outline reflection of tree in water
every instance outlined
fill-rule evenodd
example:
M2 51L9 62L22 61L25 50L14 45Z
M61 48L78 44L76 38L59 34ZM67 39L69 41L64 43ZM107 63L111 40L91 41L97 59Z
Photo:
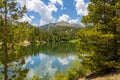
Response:
M67 55L78 53L77 52L75 44L64 42L61 43L52 43L46 44L42 46L39 46L39 52L44 53L48 55L53 55L56 56L54 55L64 57Z
M68 55L77 53L76 47L75 44L69 43L65 42L67 43L50 43L42 45L29 45L29 46L25 48L21 48L21 52L23 49L24 53L26 53L27 56L32 55L30 56L34 55L35 56L37 54L42 53L46 54L50 56L54 55L55 57L55 55L58 56L64 57Z
M23 67L25 63L25 56L34 55L38 54L39 52L39 47L35 45L30 45L26 47L22 46L14 46L13 48L8 50L9 51L8 53L10 54L3 54L3 50L1 50L2 48L0 47L0 80L4 79L5 80L22 80L26 79L26 76L29 71L29 69L24 67ZM39 79L35 76L34 75L33 80L37 80Z
M23 66L25 63L24 57L23 59L22 57L26 55L24 54L25 55L21 54L23 55L17 55L21 53L19 53L19 48L16 52L17 53L13 53L16 51L10 50L12 52L8 54L2 54L2 51L0 54L0 66L1 64L0 71L0 76L1 74L0 79L3 80L1 79L8 80L24 80L22 79L26 78L26 74L28 73L29 69L25 68L23 68Z
M20 46L22 47L16 47L12 49L9 50L9 54L3 54L2 50L1 49L0 56L0 80L4 79L5 80L24 80L24 77L25 79L27 74L29 70L29 69L23 67L24 63L25 65L25 61L24 57L26 56L30 56L31 54L31 56L39 54L39 52L47 54L48 55L66 56L68 54L74 52L72 53L76 52L75 47L75 45L66 43L58 43L54 44L46 44L41 46L39 45L40 46L34 45L30 45L26 47ZM46 77L45 79L49 78L49 76L47 77L48 76L44 76ZM47 52L49 53L44 53L46 52Z

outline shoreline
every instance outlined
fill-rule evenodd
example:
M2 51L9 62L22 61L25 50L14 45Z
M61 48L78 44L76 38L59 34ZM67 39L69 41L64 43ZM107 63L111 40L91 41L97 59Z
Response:
M97 76L92 77L94 76L92 76L88 78L81 78L78 80L120 80L120 73L111 73L109 74Z

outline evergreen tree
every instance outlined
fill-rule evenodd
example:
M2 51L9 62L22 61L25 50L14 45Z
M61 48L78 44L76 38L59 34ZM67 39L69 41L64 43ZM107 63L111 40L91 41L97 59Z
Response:
M9 55L14 55L15 58L19 53L18 52L18 51L21 45L21 41L22 43L27 37L28 33L27 24L26 22L22 23L19 23L18 21L21 17L22 19L22 17L26 11L26 7L24 6L25 7L20 7L17 2L14 1L16 0L0 0L0 54L2 54L4 56L9 57ZM8 60L4 59L4 61L1 61L4 67L3 74L4 72L4 80L8 80Z
M116 71L120 69L120 34L120 1L118 0L90 0L90 5L89 3L88 10L89 12L87 16L83 16L82 22L86 24L86 26L93 26L79 31L78 34L78 35L80 38L79 43L78 41L79 47L79 51L82 53L78 56L83 59L83 63L85 66L90 68L93 72L100 71L107 72Z

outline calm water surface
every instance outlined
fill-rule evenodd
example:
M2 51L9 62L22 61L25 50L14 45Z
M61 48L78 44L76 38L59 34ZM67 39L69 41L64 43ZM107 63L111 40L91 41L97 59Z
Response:
M20 79L24 79L26 75L28 77L26 78L32 79L34 75L35 75L41 78L41 80L51 80L56 73L61 72L65 72L67 68L71 65L72 61L74 60L77 53L76 48L74 44L66 43L57 43L53 44L47 44L40 46L31 45L25 48L24 47L20 48L18 52L21 54L16 54L12 55L14 54L9 55L8 59L7 57L6 57L1 60L1 68L0 72L1 71L0 75L1 73L0 79L4 79L5 73L2 73L6 70L5 69L6 67L7 72L6 74L9 75L6 77L13 79L13 78L16 79L20 77L22 78ZM3 60L10 60L8 61L4 62L6 61ZM5 67L5 66L5 62L7 66ZM4 68L3 70L1 69Z

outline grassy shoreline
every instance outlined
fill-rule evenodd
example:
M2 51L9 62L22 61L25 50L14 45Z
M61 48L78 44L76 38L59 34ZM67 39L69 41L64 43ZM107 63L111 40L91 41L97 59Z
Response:
M120 73L111 73L109 74L96 76L91 76L88 78L81 78L78 80L120 80Z

